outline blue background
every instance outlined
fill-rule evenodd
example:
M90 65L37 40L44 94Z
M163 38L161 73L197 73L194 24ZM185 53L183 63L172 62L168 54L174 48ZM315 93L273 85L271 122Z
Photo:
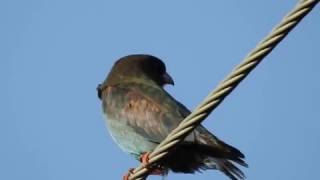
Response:
M144 0L128 1L95 0L91 1L61 0L52 1L46 0L1 0L0 5L0 86L0 179L7 180L97 180L120 179L127 169L138 165L135 160L121 151L111 139L106 130L95 88L105 77L115 60L125 55L136 53L145 53L152 54L164 60L167 65L169 73L174 77L176 85L165 88L174 96L191 109L200 103L204 98L279 21L298 2L293 0L243 1L230 0L226 1L173 1L169 0L157 1ZM204 124L220 138L242 150L246 155L250 168L244 170L249 179L269 180L284 179L296 180L307 179L318 179L320 155L320 93L320 60L320 15L318 6L299 25L231 95L220 106ZM210 171L201 174L193 175L170 174L169 179L228 179L217 171ZM160 179L160 177L150 177L150 179Z

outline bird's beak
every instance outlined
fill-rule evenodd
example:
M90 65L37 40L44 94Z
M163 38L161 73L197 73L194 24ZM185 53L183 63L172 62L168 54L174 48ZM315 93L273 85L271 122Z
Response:
M164 84L169 84L174 85L174 82L171 76L167 73L165 73L164 75L163 73L163 78Z

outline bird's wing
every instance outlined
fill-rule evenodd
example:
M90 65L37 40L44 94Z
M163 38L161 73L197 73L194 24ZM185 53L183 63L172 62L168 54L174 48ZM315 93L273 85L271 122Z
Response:
M110 114L117 112L118 120L126 121L126 124L135 130L139 134L150 140L151 142L160 143L190 112L190 111L172 97L163 89L142 84L130 84L128 85L119 85L111 88L107 96L106 101L112 99L112 102L105 103ZM113 111L112 108L118 108Z
M133 129L139 134L153 143L159 143L175 128L176 128L183 119L190 114L190 111L184 106L168 94L165 90L150 86L141 84L130 84L126 85L120 85L108 88L107 93L103 93L103 100L104 110L108 111L107 114L120 121L124 121L125 124ZM216 154L212 157L223 157L234 161L242 165L247 166L243 160L244 156L240 151L220 140L200 124L184 141L195 142L195 144L206 145Z

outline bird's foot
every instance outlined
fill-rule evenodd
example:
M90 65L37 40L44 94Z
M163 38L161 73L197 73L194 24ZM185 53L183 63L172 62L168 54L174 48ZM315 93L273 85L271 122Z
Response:
M127 173L123 176L123 180L129 180L129 176L132 174L133 174L134 169L132 168L130 168Z
M162 166L158 165L150 165L149 162L149 157L150 153L148 152L144 152L146 153L142 153L139 159L143 166L148 169L150 170L150 175L164 175L166 171L165 170Z
M148 152L144 152L146 153L142 153L139 159L143 166L146 167L149 165L149 157L150 153Z

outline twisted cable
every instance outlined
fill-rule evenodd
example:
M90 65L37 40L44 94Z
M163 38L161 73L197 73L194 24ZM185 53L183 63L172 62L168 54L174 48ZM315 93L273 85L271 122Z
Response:
M319 0L301 0L288 15L284 17L282 21L270 32L268 36L259 43L256 48L251 51L244 59L241 64L236 67L204 100L201 104L196 107L194 111L181 122L178 127L171 132L149 155L149 165L154 164L161 161L162 158L168 154L173 147L179 143L201 123L237 86L271 51L275 48L298 23L315 7ZM143 180L147 178L149 171L145 166L141 165L132 171L134 172L129 176L129 180Z

